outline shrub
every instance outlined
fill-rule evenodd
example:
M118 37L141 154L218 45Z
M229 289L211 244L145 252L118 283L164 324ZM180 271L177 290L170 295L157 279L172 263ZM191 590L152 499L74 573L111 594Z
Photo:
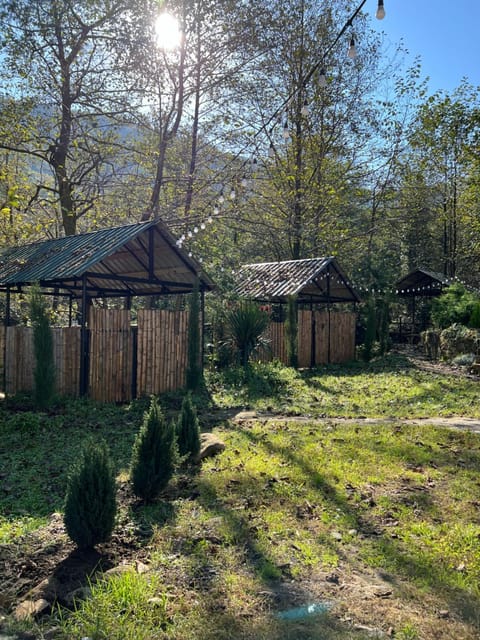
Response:
M440 348L442 356L447 359L451 359L460 354L473 353L478 353L480 346L480 330L476 329L472 329L460 324L454 324L440 332Z
M115 474L107 446L104 441L97 442L89 441L83 448L80 459L73 469L68 481L65 503L64 520L67 533L80 549L90 548L109 539L114 528L116 511L116 497Z
M226 318L231 342L236 349L239 357L240 362L244 368L247 368L250 357L254 351L261 347L265 347L267 343L263 336L269 324L269 317L267 313L259 308L254 302L242 302L228 311Z
M441 329L444 329L454 324L468 325L478 302L477 296L470 292L466 291L464 287L460 284L455 284L448 287L442 295L432 301L432 320L435 326Z
M197 277L194 288L191 294L189 304L188 342L187 366L186 375L186 388L193 391L197 390L201 385L203 381L201 361L200 315L199 296L199 282Z
M285 330L287 357L289 366L296 368L298 367L298 345L297 334L298 330L297 315L297 306L295 296L289 296L287 306L287 315L285 323Z
M35 402L38 408L45 409L49 407L54 396L55 386L55 369L53 349L53 336L49 321L47 307L38 287L33 287L29 300L30 318L33 329L33 337L35 360L34 378Z
M142 425L136 437L133 448L130 472L134 493L146 502L152 502L167 485L173 474L176 460L175 435L175 429L173 424L167 423L156 398L152 397L149 409L145 412Z
M190 393L187 393L184 398L182 404L181 412L179 416L177 427L177 437L178 451L180 456L188 456L189 459L195 459L200 450L200 431L199 424L196 412Z

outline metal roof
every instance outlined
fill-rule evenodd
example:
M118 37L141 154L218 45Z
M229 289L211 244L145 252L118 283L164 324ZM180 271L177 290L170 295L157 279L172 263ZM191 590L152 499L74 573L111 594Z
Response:
M274 302L285 302L289 296L297 296L298 302L359 302L360 298L355 290L345 275L334 257L318 257L320 258L263 263L245 264L239 271L236 290L239 295L246 298Z
M0 250L0 290L20 290L24 286L38 283L43 287L57 288L76 297L82 296L84 281L87 295L91 297L101 297L184 293L192 290L197 273L203 290L211 290L214 285L199 263L188 256L186 252L177 246L174 237L161 220L152 220L73 236L69 236Z
M437 296L441 294L444 288L453 283L453 280L442 274L422 268L416 268L408 274L397 281L395 286L397 295L406 297L419 296Z

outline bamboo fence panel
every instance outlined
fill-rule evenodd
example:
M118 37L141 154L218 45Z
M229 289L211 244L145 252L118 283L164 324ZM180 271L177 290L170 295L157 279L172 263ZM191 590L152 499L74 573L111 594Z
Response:
M299 310L297 331L298 341L298 368L308 368L312 366L312 347L313 333L315 336L315 364L336 363L347 362L355 357L355 336L356 314L349 312L338 312ZM260 361L268 361L272 359L277 359L286 364L287 362L285 335L285 324L272 322L269 327L268 334L270 341L270 350L262 350L259 356Z
M6 375L6 379L5 390L7 394L14 394L27 391L32 391L34 384L33 372L35 367L35 361L33 347L33 330L31 327L19 326L10 326L6 328L6 355L5 359Z
M133 341L130 326L130 310L100 309L91 308L89 315L90 349L89 376L89 394L93 399L106 402L123 402L131 400L132 392Z
M140 309L138 313L138 361L137 392L139 396L144 395L158 394L166 391L175 390L184 386L185 382L187 363L187 353L188 311L179 311Z
M79 326L71 327L56 327L52 328L53 338L56 387L57 392L62 395L78 396L79 392L81 331Z
M299 368L307 368L311 367L312 339L312 318L311 311L307 310L298 310L297 329L297 336L298 364Z

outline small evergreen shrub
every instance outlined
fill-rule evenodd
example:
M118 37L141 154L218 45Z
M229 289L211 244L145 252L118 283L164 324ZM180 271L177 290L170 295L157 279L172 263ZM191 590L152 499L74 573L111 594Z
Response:
M190 296L189 307L188 335L187 358L186 381L186 387L188 390L195 391L199 389L203 382L203 378L201 360L201 344L200 323L201 321L199 299L199 282L197 277L194 288Z
M187 393L184 398L182 404L181 412L179 416L177 427L177 436L178 452L181 457L187 456L192 461L199 453L201 444L200 439L200 428L195 408L192 401L191 394Z
M52 331L50 326L47 307L38 287L36 285L32 290L29 302L30 318L33 329L33 339L35 359L34 378L34 393L36 406L40 409L46 409L51 405L55 391L55 369L53 347L53 338Z
M167 485L173 474L176 460L175 428L173 424L167 423L156 398L152 397L149 409L145 412L142 425L136 437L132 452L130 475L135 495L147 502L152 502Z
M296 298L293 296L289 296L287 306L287 315L285 325L286 348L288 365L294 368L298 368L298 341L297 337L298 331Z
M68 481L64 510L64 522L67 533L73 542L81 549L91 548L109 539L114 528L116 512L116 489L114 468L105 441L95 442L90 440L84 447L78 462L74 467Z

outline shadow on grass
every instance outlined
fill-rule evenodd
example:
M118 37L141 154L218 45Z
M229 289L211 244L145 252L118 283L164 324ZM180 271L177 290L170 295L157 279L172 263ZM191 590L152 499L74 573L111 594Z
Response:
M434 558L430 558L421 551L409 550L402 541L393 539L385 533L379 533L374 521L362 508L350 502L346 495L342 495L315 467L309 460L295 450L295 446L280 446L263 437L258 436L247 429L240 429L243 435L258 448L263 447L266 452L280 457L299 468L308 479L311 488L319 492L321 498L332 505L334 510L340 511L348 520L351 525L366 537L378 561L389 569L393 567L401 577L418 581L436 593L439 598L446 602L447 608L464 621L480 629L480 605L478 596L465 589L452 585L445 576L445 572ZM407 498L414 501L418 509L430 511L434 509L436 515L440 515L433 506L431 497L423 491L415 491ZM441 454L439 464L452 464L453 460L450 454ZM345 558L347 552L340 549L338 553ZM474 467L480 460L476 455L476 462L472 461Z

